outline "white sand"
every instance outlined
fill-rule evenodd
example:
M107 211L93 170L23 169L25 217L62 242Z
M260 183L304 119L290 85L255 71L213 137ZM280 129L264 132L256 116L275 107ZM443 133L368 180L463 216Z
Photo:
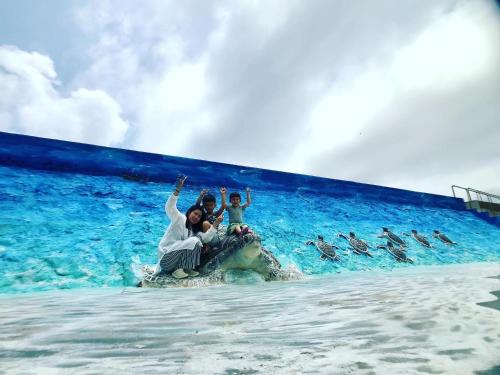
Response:
M298 282L282 282L186 289L111 289L59 291L0 297L0 372L29 374L106 373L133 374L147 373L254 374L294 374L313 373L336 374L468 374L500 365L500 311L476 304L496 299L489 291L500 290L500 279L490 277L500 275L500 264L484 263L463 265L406 268L395 271L363 272L310 279Z

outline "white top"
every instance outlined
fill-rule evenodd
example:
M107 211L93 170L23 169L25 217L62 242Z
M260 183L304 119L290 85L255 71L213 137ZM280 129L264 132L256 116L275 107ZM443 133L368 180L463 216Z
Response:
M216 231L212 225L206 233L199 232L194 236L191 231L186 228L186 216L179 211L176 206L178 197L176 195L172 194L167 201L165 207L166 214L171 222L164 234L158 246L158 260L166 253L184 249L193 250L198 243L207 243L211 241L216 233Z

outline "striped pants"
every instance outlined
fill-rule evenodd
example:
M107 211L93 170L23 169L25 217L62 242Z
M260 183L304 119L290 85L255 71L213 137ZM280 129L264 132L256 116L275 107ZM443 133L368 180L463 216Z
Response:
M194 249L184 249L166 253L163 255L160 261L160 266L161 270L158 274L168 274L177 269L182 268L180 269L192 270L200 264L201 247L198 243Z

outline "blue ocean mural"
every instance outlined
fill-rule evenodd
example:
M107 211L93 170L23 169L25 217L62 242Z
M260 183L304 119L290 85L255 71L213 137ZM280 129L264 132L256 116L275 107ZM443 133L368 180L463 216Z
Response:
M261 239L263 246L285 267L293 267L305 275L312 275L471 262L498 262L500 258L500 232L498 219L466 210L462 200L449 197L344 181L175 157L145 153L4 133L0 133L0 293L13 293L66 288L117 286L134 286L140 280L136 271L140 265L156 263L158 243L169 223L164 211L165 202L172 192L177 175L188 175L178 206L182 212L193 204L202 189L210 189L220 205L219 187L224 186L230 191L239 191L243 197L246 186L252 188L252 205L245 211L245 219ZM407 242L406 254L414 263L397 262L389 252L376 246L387 244L380 236L383 227L387 227ZM323 259L315 247L305 244L311 240L316 241L319 234L327 243L337 246L338 261ZM356 253L338 233L353 233L368 244L371 257ZM432 236L435 230L443 232L457 244L450 247ZM407 234L414 230L428 238L431 248L425 247Z

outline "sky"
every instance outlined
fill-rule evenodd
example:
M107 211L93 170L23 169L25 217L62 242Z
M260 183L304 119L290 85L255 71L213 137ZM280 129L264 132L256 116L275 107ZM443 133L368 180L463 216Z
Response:
M0 131L101 145L361 182L450 196L452 184L500 194L500 5L492 0L382 0L371 2L356 0L294 0L182 1L148 0L144 1L6 0L0 1Z

